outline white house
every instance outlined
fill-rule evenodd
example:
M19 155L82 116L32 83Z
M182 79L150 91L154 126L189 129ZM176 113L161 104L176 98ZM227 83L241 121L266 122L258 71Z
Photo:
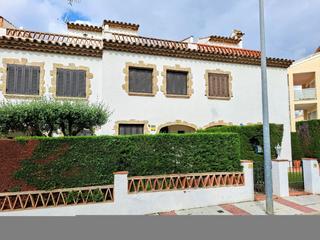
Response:
M61 34L37 32L18 29L0 17L0 77L0 100L9 99L26 99L42 97L52 97L58 99L86 99L91 102L102 101L108 104L113 113L110 122L99 130L98 134L123 134L169 132L192 132L200 128L205 128L228 124L238 125L262 122L260 66L260 52L242 48L243 32L235 30L230 37L210 36L196 40L192 37L179 41L175 41L143 37L138 34L139 25L105 20L101 26L95 26L73 23L68 23L68 34ZM291 160L290 127L290 120L288 94L287 69L293 61L283 59L269 58L268 63L270 122L284 125L284 136L282 144L282 158Z

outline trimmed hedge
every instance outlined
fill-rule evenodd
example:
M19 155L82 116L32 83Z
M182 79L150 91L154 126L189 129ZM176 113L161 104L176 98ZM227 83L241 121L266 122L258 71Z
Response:
M255 150L253 146L253 142L263 147L263 125L258 125L235 126L224 126L216 127L204 130L199 130L199 132L207 133L230 132L237 133L240 135L241 149L240 155L241 159L248 159L246 160L263 161L263 153L259 154L255 152ZM281 146L283 135L283 125L274 124L270 124L271 148L272 158L276 158L276 152L275 148L279 143Z
M15 177L39 189L44 190L48 189L76 187L92 185L111 184L113 181L113 172L127 170L131 176L156 175L178 173L186 173L232 171L240 171L242 168L240 162L240 140L238 134L230 133L217 133L215 134L171 134L124 136L82 137L48 138L31 138L39 140L39 144L31 159L23 160L21 169L16 172ZM21 144L29 140L26 138L18 138Z
M297 122L296 127L297 125L297 133L298 143L299 143L302 150L301 150L303 154L303 157L312 158L320 158L320 120L311 120L307 121Z
M291 135L291 140L292 156L293 160L300 160L304 157L304 153L302 148L301 145L299 137L297 133L296 132L292 132Z

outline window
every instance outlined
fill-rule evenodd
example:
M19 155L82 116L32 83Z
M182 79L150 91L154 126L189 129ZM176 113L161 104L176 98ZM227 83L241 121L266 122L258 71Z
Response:
M152 81L153 75L153 69L141 68L133 67L129 67L129 93L148 93L152 94L152 89L153 85Z
M71 97L82 98L86 98L86 71L82 70L74 70L59 68L57 69L56 90L56 96L59 97Z
M188 85L188 72L181 71L177 71L167 70L166 87L166 93L170 95L187 95Z
M19 65L13 64L8 64L7 67L6 91L6 94L30 95L39 95L40 75L40 67L36 66Z
M145 125L143 124L119 124L119 130L118 134L121 135L131 135L140 134L144 134L144 129Z
M229 74L219 73L208 73L208 87L207 92L209 99L210 97L215 98L228 99L231 97L230 90L230 76Z

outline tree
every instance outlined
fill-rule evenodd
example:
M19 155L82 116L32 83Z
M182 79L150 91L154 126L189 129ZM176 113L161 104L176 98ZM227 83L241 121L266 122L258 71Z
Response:
M14 133L21 132L26 135L33 136L51 136L55 133L60 132L65 136L75 136L84 130L89 130L93 135L96 128L101 126L108 122L110 114L107 107L106 107L101 103L93 104L83 101L62 101L34 100L36 101L15 103L9 102L0 104L0 134L6 135L10 133Z

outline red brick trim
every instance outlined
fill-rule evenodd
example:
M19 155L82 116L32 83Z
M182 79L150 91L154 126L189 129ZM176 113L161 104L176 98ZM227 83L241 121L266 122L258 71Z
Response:
M279 199L275 199L275 201L281 204L289 207L302 212L305 213L312 213L317 212L316 210L299 204L287 200L282 198L277 198Z
M161 216L173 216L177 215L175 211L170 211L168 212L162 212L158 214Z
M129 172L127 171L121 171L117 172L113 172L114 175L128 175Z
M244 216L251 215L250 213L242 209L235 206L236 205L228 204L222 204L224 205L219 205L220 207L229 212L233 215L240 216Z

